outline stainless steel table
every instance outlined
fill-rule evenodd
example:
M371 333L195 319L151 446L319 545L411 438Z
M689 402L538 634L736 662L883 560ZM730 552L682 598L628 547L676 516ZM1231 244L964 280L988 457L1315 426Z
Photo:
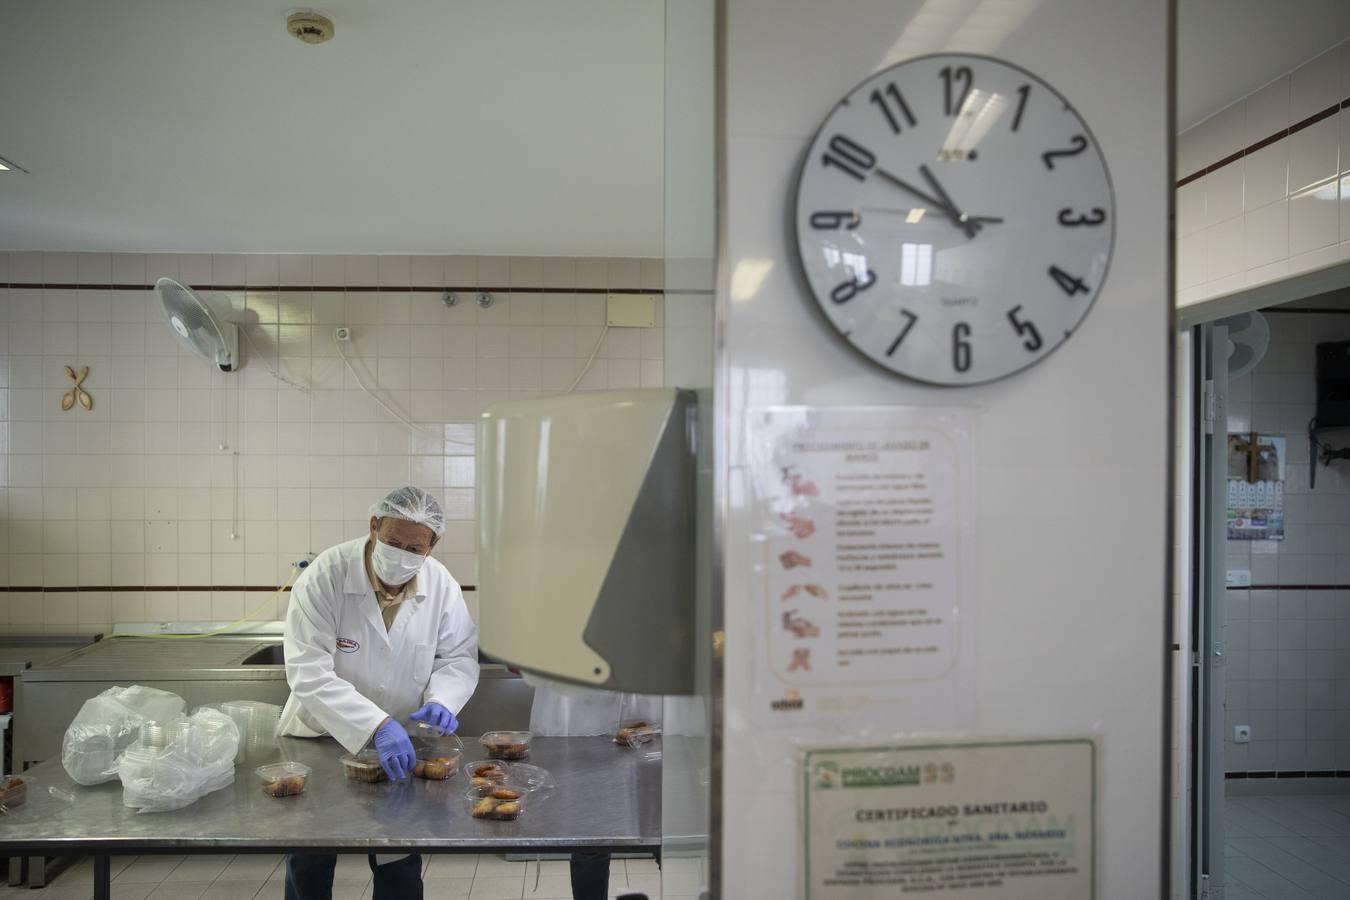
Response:
M291 852L402 852L473 853L609 851L660 851L662 769L657 742L638 752L619 747L606 737L586 738L536 738L528 762L550 770L558 784L545 796L535 797L519 820L508 822L474 820L463 802L469 784L463 772L448 781L364 784L345 779L338 759L345 751L331 739L283 739L279 757L301 761L315 768L303 795L279 799L264 795L250 765L238 767L234 784L178 811L140 815L122 805L122 787L118 781L87 788L73 784L58 761L48 761L28 771L36 781L28 807L0 819L0 854L91 854L95 857L94 900L110 898L109 859L113 854ZM48 786L71 792L78 798L73 805L50 799ZM465 739L466 748L478 749L476 741Z

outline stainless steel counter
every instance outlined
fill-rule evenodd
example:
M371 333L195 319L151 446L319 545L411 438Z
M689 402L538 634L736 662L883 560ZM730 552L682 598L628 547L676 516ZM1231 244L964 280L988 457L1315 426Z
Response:
M578 848L656 850L661 842L661 763L602 738L536 738L528 763L548 768L559 784L548 796L535 797L519 820L512 822L474 820L462 800L469 784L463 772L448 781L366 784L347 781L338 761L344 750L331 739L283 739L281 755L315 768L302 796L279 799L264 796L250 765L237 768L235 784L178 811L141 815L123 805L120 781L87 788L74 784L56 759L35 767L27 773L35 779L37 794L27 808L0 819L0 853L39 854L92 853L98 855L155 852L272 852L294 850L365 852L407 851L478 852L564 851ZM72 793L77 799L72 806L41 795L50 785Z
M66 654L78 648L94 643L102 638L101 634L78 635L30 634L0 634L0 676L17 676L31 665L36 665Z

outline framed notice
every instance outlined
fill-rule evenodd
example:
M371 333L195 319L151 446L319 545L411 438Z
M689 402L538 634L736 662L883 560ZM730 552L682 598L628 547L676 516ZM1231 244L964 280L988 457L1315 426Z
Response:
M754 461L752 524L762 554L753 569L751 591L762 609L762 629L756 651L755 688L766 729L780 726L798 735L813 733L792 717L797 712L832 734L873 720L876 715L901 716L915 729L947 731L963 729L974 683L972 643L976 615L971 544L973 529L973 423L969 413L961 409L882 407L830 408L778 407L754 411L747 436Z
M1095 896L1097 757L1095 742L1091 738L904 743L886 746L808 750L804 753L802 819L803 896L808 900L878 900L900 896L979 900L1034 897L1040 900L1079 900Z

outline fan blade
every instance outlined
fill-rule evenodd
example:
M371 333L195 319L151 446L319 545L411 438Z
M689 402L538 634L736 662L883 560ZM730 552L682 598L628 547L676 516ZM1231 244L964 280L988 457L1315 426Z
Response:
M67 375L71 380L75 380L77 376L75 372L70 365L66 365L64 368Z
M87 393L82 390L79 390L78 395L78 399L81 406L86 410L92 410L92 397Z
M82 382L87 376L89 372L89 366L84 366L79 370L78 379Z
M74 390L65 393L62 398L61 403L61 407L63 411L69 411L74 405L75 401Z

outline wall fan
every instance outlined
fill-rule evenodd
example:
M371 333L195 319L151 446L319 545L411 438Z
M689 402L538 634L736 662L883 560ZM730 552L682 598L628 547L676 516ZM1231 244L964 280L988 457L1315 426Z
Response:
M1266 319L1260 312L1248 312L1220 320L1216 324L1228 326L1228 348L1227 365L1229 380L1237 379L1251 372L1266 354L1270 340L1270 329Z
M203 298L189 288L168 277L161 277L156 281L155 288L168 322L178 338L196 354L216 365L223 372L233 372L239 365L239 329L236 324L224 321L214 312Z

